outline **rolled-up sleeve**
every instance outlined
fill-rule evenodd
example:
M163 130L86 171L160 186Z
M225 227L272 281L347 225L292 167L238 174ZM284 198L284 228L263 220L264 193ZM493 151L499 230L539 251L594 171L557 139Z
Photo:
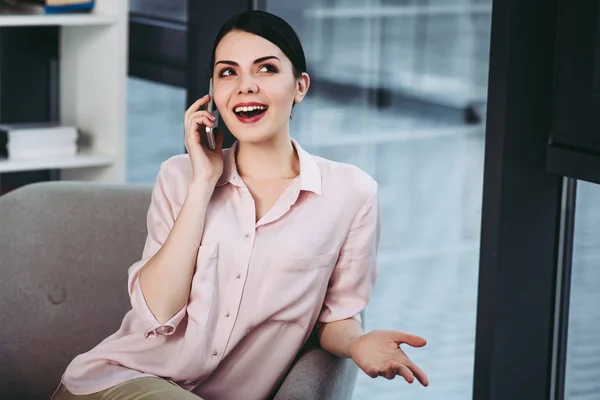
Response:
M322 310L318 319L319 323L329 323L350 318L354 318L360 321L360 314L369 302L377 275L377 255L380 233L380 220L377 191L377 184L374 182L374 187L370 195L355 217L345 241L342 247L334 270L330 279Z
M145 327L145 336L168 335L173 334L186 313L187 304L166 323L162 324L153 315L146 302L139 281L140 272L143 267L158 251L165 242L175 222L175 217L169 185L169 178L167 166L164 162L160 168L155 186L152 192L151 202L147 214L147 236L141 260L132 265L128 270L128 288L133 310Z

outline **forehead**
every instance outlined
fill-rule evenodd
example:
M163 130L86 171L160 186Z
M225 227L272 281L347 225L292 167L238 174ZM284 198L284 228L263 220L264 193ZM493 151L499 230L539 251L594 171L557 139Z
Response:
M251 63L258 58L268 56L276 56L284 61L285 56L281 50L273 43L257 35L251 33L240 31L233 31L226 34L222 39L218 45L215 52L215 61L224 60L234 61L240 64Z

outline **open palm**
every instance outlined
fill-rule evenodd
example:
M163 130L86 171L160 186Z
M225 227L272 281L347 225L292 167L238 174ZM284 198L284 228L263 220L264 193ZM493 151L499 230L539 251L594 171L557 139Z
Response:
M415 347L422 347L426 345L426 339L400 331L380 330L375 330L362 336L354 343L350 347L349 351L352 358L359 367L368 375L373 378L382 376L388 379L393 379L398 375L403 377L408 383L412 383L415 378L424 386L428 385L428 379L423 370L414 363L409 358L400 347L401 344L405 344Z

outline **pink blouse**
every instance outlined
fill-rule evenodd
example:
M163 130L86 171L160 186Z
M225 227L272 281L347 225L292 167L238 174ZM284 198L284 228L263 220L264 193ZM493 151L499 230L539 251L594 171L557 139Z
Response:
M236 170L235 147L224 151L224 170L208 206L203 237L198 250L197 262L188 303L168 323L160 324L147 306L138 279L141 268L159 249L166 239L181 209L192 172L188 155L174 156L161 165L147 217L148 235L141 260L129 268L128 279L132 310L126 314L119 330L88 352L76 357L65 371L61 381L71 393L81 395L97 392L134 378L155 376L167 379L205 398L258 400L268 397L280 383L317 322L328 323L358 316L368 302L377 276L376 256L379 239L379 220L376 182L356 167L323 159L309 154L294 141L300 163L300 173L267 214L255 223L255 202Z

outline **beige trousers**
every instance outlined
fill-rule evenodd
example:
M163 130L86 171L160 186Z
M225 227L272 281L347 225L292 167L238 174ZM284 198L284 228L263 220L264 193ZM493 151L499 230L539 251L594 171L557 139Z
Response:
M58 396L58 400L203 400L198 396L193 394L168 381L158 378L148 378L139 378L128 381L97 393L86 395L75 395L70 393L63 385L60 390Z

